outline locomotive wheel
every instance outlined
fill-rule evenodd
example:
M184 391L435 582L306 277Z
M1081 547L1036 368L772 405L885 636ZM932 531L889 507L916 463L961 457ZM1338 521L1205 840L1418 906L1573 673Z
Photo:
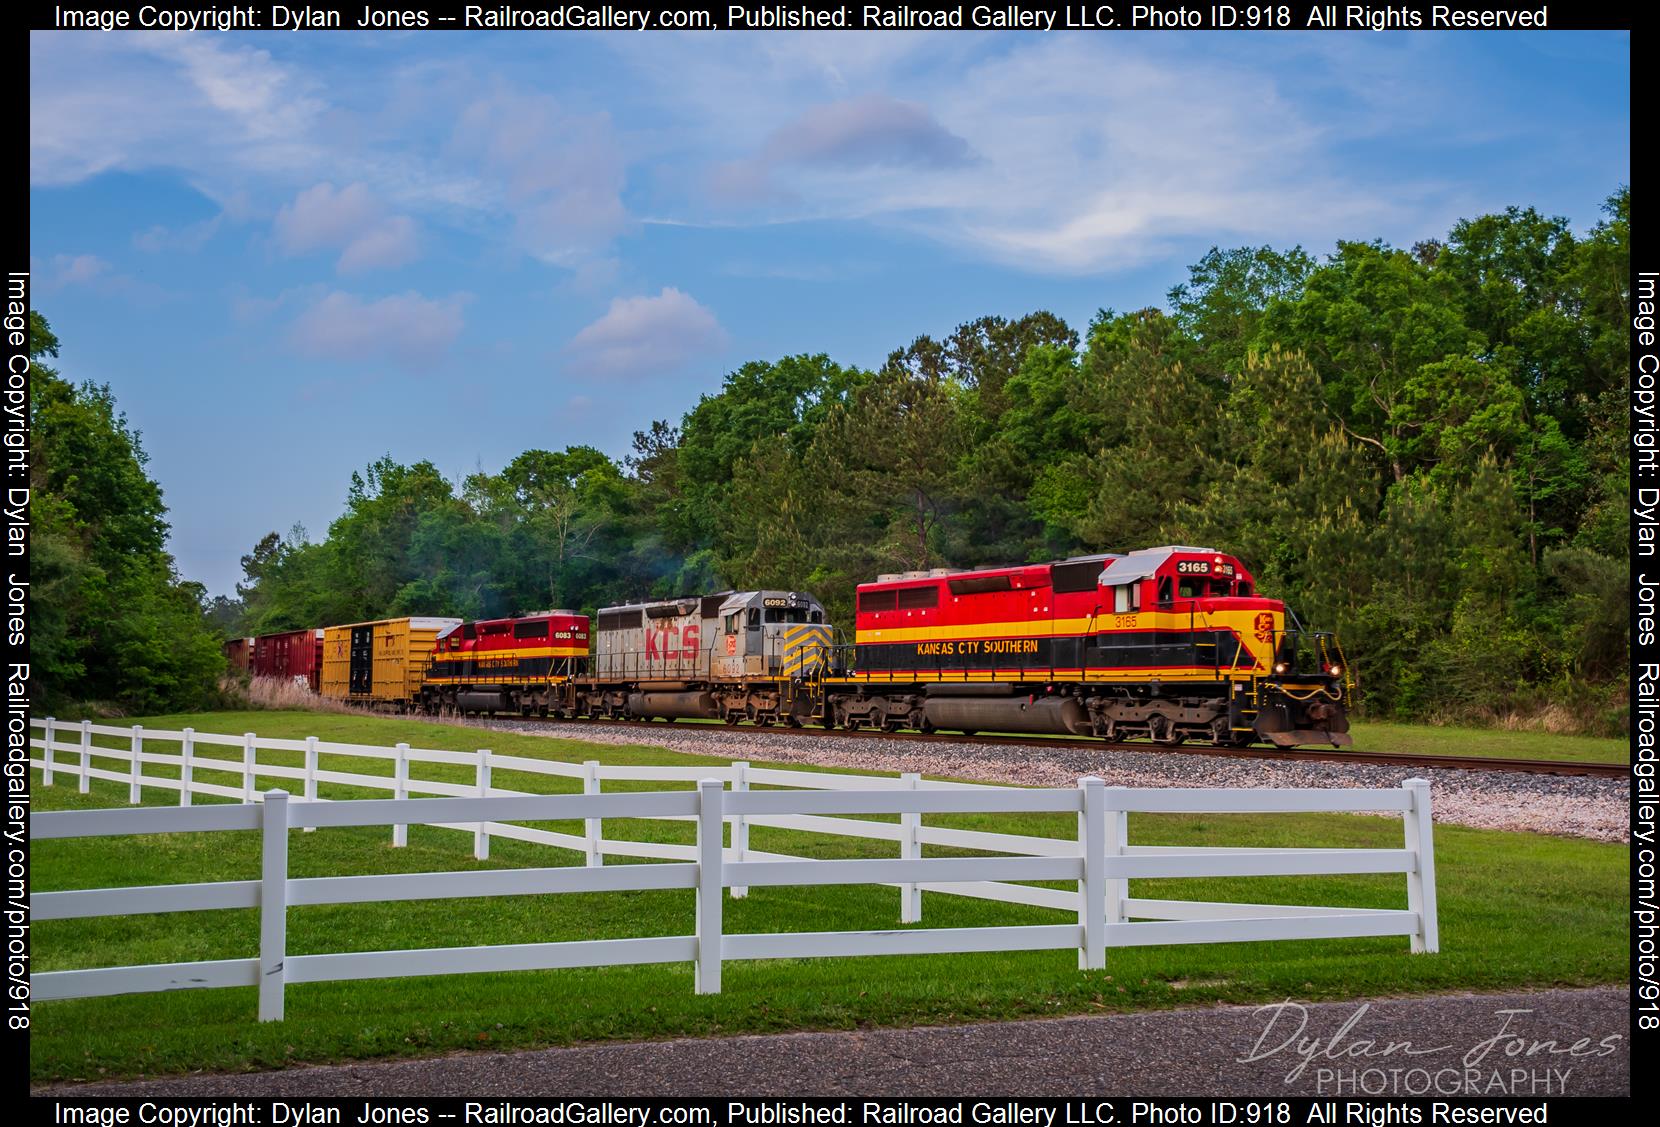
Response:
M1156 714L1149 718L1148 726L1150 735L1154 742L1167 746L1175 746L1180 744L1183 738L1176 730L1172 721L1161 715Z

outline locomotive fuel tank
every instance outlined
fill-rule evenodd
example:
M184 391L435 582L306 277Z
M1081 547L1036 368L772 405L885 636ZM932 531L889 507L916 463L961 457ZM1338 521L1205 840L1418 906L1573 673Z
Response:
M635 692L628 695L628 710L631 715L646 718L678 719L683 718L712 719L719 718L721 712L712 694L701 691L680 692Z
M495 691L463 691L456 694L455 703L456 707L464 711L489 712L503 712L514 711L514 706L507 693L497 690Z
M988 731L1087 735L1092 731L1086 711L1075 698L1066 697L929 695L924 704L925 717L934 728L967 731Z

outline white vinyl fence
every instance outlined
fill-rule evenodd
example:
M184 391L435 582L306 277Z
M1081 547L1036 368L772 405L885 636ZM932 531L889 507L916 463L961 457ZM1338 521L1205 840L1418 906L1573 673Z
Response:
M1104 967L1106 948L1159 944L1405 935L1415 953L1438 950L1429 783L1418 778L1392 789L1157 789L1112 787L1088 777L1072 788L1041 789L754 768L742 762L726 767L623 767L451 752L195 733L60 724L48 718L32 743L44 786L61 774L126 782L134 804L146 787L178 790L181 806L36 813L30 830L36 839L247 830L262 832L262 876L252 880L35 893L30 904L36 920L236 908L261 910L259 957L38 973L30 981L37 1000L207 987L259 985L259 1019L281 1019L285 983L494 971L692 961L698 993L718 993L724 960L1057 949L1077 949L1080 969ZM695 931L684 936L301 955L285 953L289 906L652 889L695 889ZM1039 906L1075 914L1077 922L968 928L728 934L722 931L722 888L740 897L752 886L887 883L901 888L900 922L919 922L923 890ZM289 829L389 825L400 846L411 822L469 831L481 859L494 835L583 852L586 865L526 869L312 878L288 877ZM1131 846L1127 817L1132 812L1240 813L1400 810L1406 831L1402 849L1313 849ZM1404 873L1408 900L1405 910L1143 899L1128 896L1129 878ZM896 842L896 859L816 860L749 849L747 828L757 825ZM924 826L927 814L1073 812L1076 838L1050 838ZM605 819L684 819L697 823L695 846L604 838ZM491 767L582 779L583 794L529 794L492 787ZM474 766L474 786L409 778L411 761ZM391 759L392 777L320 769L323 755ZM694 791L600 793L606 779L696 782ZM319 800L318 782L387 789L391 799ZM258 763L260 749L304 751L304 768ZM1004 857L923 857L924 844L988 851ZM506 823L583 820L583 837ZM303 795L256 788L260 775L299 781ZM197 769L241 775L236 787L195 780ZM179 755L143 751L144 737L181 743ZM199 756L200 746L242 748L239 761ZM240 801L190 808L191 793L211 794ZM180 778L143 776L148 763L178 766ZM674 862L604 866L605 854ZM1076 881L1076 892L1010 882ZM127 748L97 747L94 735L127 738ZM126 770L93 767L94 759L117 759ZM898 814L898 824L847 817ZM751 784L797 789L751 791Z

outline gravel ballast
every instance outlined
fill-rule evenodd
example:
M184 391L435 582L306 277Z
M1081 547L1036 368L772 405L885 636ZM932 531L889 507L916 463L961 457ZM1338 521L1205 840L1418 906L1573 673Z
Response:
M1527 773L1284 760L1242 759L1175 752L1111 750L1081 742L1076 748L959 742L943 737L928 741L802 734L781 728L764 733L705 725L665 725L653 730L585 724L497 719L465 722L465 726L602 743L658 747L679 752L755 762L784 762L882 772L902 772L1031 786L1071 786L1084 775L1099 775L1110 785L1141 787L1288 787L1391 788L1414 776L1430 779L1435 821L1487 829L1539 832L1613 842L1629 840L1629 780Z

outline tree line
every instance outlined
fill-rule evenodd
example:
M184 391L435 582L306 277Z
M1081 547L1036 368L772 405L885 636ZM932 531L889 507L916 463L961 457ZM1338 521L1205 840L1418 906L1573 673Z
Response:
M736 587L811 589L843 624L851 620L853 586L883 571L1020 562L1170 543L1201 544L1238 554L1256 574L1261 592L1288 600L1304 621L1340 632L1372 716L1492 721L1516 714L1589 730L1617 731L1625 720L1621 683L1629 646L1629 458L1623 389L1629 358L1629 189L1619 190L1591 230L1576 235L1565 220L1520 207L1459 222L1444 237L1401 249L1378 242L1340 242L1328 256L1264 247L1211 250L1157 308L1099 311L1082 332L1051 313L973 319L942 338L921 335L870 371L811 354L743 364L679 420L652 421L620 462L588 446L524 452L499 471L450 480L430 462L376 461L351 478L344 511L322 539L270 533L245 556L238 597L208 608L231 631L258 632L413 613L480 617Z

